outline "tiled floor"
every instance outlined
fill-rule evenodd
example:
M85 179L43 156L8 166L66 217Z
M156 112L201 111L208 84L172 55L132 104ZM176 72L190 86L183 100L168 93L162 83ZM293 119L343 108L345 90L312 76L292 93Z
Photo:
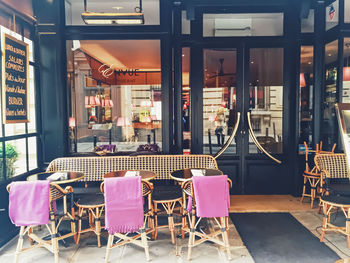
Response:
M76 262L93 263L104 262L104 258L106 249L105 244L107 239L103 239L101 248L96 247L96 237L90 233L82 235L80 244L76 245L70 241L68 247L60 246L60 262L63 263L67 262L72 263ZM187 262L187 239L176 238L176 245L171 244L170 235L166 228L160 230L157 241L149 241L149 249L152 262L158 262L175 263ZM206 242L193 248L193 263L219 263L228 262L226 254L223 249L209 242ZM130 244L120 248L116 248L111 251L110 262L132 263L135 262L146 262L143 248L142 249ZM231 248L232 258L230 262L241 263L253 263L254 261L240 238L232 222L230 226L229 236ZM307 228L318 237L321 229L322 214L321 216L315 208L313 210L305 209L290 211L293 216ZM21 254L19 261L24 263L35 262L41 263L48 262L54 262L54 258L52 254L45 249L41 248L29 251ZM350 250L346 245L346 239L343 235L330 233L326 235L326 244L330 247L343 258L350 256ZM0 251L0 263L13 262L17 239L16 238ZM341 214L336 221L342 221ZM106 232L102 235L106 238ZM24 245L28 245L27 239ZM286 199L290 200L291 196ZM176 233L179 234L178 228ZM279 199L278 203L282 202Z

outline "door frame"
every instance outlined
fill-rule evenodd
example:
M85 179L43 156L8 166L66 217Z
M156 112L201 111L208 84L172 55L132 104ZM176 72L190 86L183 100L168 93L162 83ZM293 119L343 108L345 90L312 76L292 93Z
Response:
M298 109L299 93L298 86L299 80L300 48L302 40L300 28L301 24L299 16L299 10L289 1L271 9L271 6L268 7L254 6L254 10L245 8L244 6L226 7L194 7L193 12L193 19L190 24L190 35L182 35L181 30L177 30L175 36L176 40L173 45L174 49L174 60L181 61L182 52L182 48L189 47L191 56L190 75L190 84L192 92L197 92L202 89L203 79L203 74L200 72L203 68L203 60L195 59L203 56L203 48L209 47L235 47L238 49L245 46L250 47L283 47L284 51L283 86L284 86L283 96L283 132L283 150L285 157L283 164L287 167L286 172L288 175L288 187L282 192L290 194L297 195L301 184L298 164L298 156L299 118ZM257 37L203 37L203 13L237 13L283 12L284 16L283 28L284 36ZM191 116L191 127L192 153L202 153L203 145L202 136L203 126L201 110L203 106L202 97L200 93L195 96L191 96L192 112L198 112L197 116ZM173 100L181 101L181 96L182 84L181 80L182 72L181 63L177 63L175 69L175 90L178 95ZM237 163L239 161L222 155L217 161L220 169L231 171L230 165ZM182 128L179 124L175 128L178 135L175 139L175 147L182 153ZM177 15L177 22L181 19L181 9L179 8ZM181 109L175 106L175 112L180 112L176 115L180 116ZM175 116L175 122L179 119ZM244 189L240 194L245 193ZM237 60L240 59L238 54Z

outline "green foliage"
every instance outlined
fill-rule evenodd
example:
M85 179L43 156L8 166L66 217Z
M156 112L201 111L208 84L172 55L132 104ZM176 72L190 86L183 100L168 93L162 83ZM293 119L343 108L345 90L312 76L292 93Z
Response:
M14 159L17 160L18 154L17 150L15 146L10 144L6 144L5 148L5 152L6 158ZM0 158L4 157L3 156L3 153L2 144L0 144Z
M17 162L18 156L18 152L15 146L10 144L6 144L5 147L6 161L6 174L5 178L3 176L3 162L0 158L0 180L3 178L3 179L8 178L14 176L16 168L15 165L16 160ZM3 157L3 153L2 144L0 144L0 157L1 158Z

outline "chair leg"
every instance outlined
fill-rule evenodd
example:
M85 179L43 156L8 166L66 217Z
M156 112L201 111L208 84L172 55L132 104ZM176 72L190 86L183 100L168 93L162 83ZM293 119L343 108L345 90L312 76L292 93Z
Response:
M221 227L226 229L222 232L222 236L225 246L228 258L228 260L231 260L232 259L231 254L229 243L229 241L228 237L226 221L224 217L221 217L220 219L221 223Z
M182 217L182 223L181 236L183 240L185 236L185 230L184 230L186 226L186 203L187 205L186 199L186 195L183 191L182 211L181 209Z
M157 209L158 211L157 207L157 203L154 203L154 222L155 220L154 225L154 232L152 234L152 239L155 240L157 239L158 227L158 217L157 213L158 213Z
M190 222L190 232L189 236L188 251L188 255L187 259L191 261L192 249L194 245L195 235L194 230L195 232L194 226L195 228L195 212L193 207L192 209L192 218Z
M80 207L78 209L78 214L79 218L78 223L78 233L77 235L76 244L79 244L81 234L82 226L82 216L84 209Z
M23 238L25 230L25 226L21 226L20 229L19 237L16 250L15 255L15 257L14 262L17 263L18 261L19 253L20 255L23 245Z
M328 205L324 203L323 204L323 212L324 218L323 216L322 232L320 238L320 242L323 242L325 234L325 230L327 229L328 223L328 214L327 216Z
M304 181L302 195L300 202L301 201L302 203L305 195L306 189L306 185L307 179L304 175Z
M74 234L74 240L76 244L77 240L77 236L75 216L75 209L73 206L71 209L72 222L71 223L71 231L76 234Z
M175 244L174 226L173 211L172 207L172 203L168 203L166 204L167 208L166 210L167 212L168 220L168 224L171 235L171 238L172 244Z
M109 258L112 245L113 245L113 241L114 235L109 234L107 246L106 250L105 263L108 263Z
M31 245L35 244L34 243L34 241L31 237L30 239L30 234L33 234L33 227L31 227L28 229L28 233L30 244Z
M315 188L312 184L311 186L311 208L313 208L313 205L316 194L315 192Z
M146 229L142 229L141 238L142 246L143 246L145 250L146 260L149 261L150 261L149 250L147 239L146 233L145 230Z
M101 247L101 237L100 239L101 231L101 223L99 215L99 209L97 208L95 212L96 213L95 224L95 228L97 237L98 247Z
M59 251L58 242L57 231L54 217L51 216L51 223L52 239L51 237L52 248L54 255L55 263L58 263L59 261Z
M350 223L349 218L350 220L349 215L350 211L349 211L350 209L347 209L346 214L346 228L347 244L348 248L350 248Z

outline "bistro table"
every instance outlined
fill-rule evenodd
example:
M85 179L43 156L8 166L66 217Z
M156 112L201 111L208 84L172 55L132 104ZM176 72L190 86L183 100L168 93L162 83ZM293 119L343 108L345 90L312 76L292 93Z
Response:
M110 172L104 175L104 178L118 177L133 176L141 176L141 179L147 181L149 181L156 178L157 174L151 171L139 170L120 170L116 171Z
M191 180L192 176L195 175L213 176L216 175L222 175L223 173L222 171L217 169L197 168L187 168L189 169L184 169L173 171L170 175L171 178L182 183Z
M57 184L65 184L75 182L81 180L85 177L85 173L80 172L60 171L58 172L44 172L31 175L27 177L27 181L45 180L49 180L54 183Z

